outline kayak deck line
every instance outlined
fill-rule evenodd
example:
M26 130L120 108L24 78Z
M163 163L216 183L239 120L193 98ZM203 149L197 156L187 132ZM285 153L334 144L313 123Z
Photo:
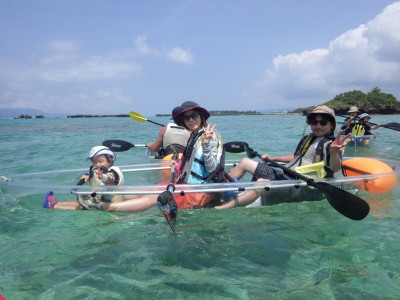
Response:
M118 166L122 172L130 172L145 171L162 170L169 169L169 161L161 161L156 163L134 164L128 165ZM46 171L30 172L31 173L13 174L4 177L14 178L19 177L27 177L41 175L47 175L63 173L73 173L75 172L80 173L88 171L89 167L85 168L66 169ZM235 165L240 161L236 160L227 160L225 166L233 166Z
M263 189L268 190L273 189L292 188L296 188L308 185L307 182L294 180L282 180L278 181L260 181L256 182L220 183L189 185L175 185L175 189L174 194L191 193L202 193L235 192L242 192L250 190L259 190ZM155 186L122 186L117 188L103 187L90 187L90 190L82 190L80 187L71 189L71 194L82 195L91 195L94 193L97 195L142 195L157 194L165 190L167 185L159 185ZM344 184L351 184L356 182L373 180L379 178L375 175L361 175L359 176L344 177L337 180L321 180L318 182L324 182L335 185L340 185L345 189Z
M168 166L152 166L148 167L136 168L127 169L121 168L121 170L123 173L134 172L147 171L164 170L168 170L171 168ZM236 164L234 163L225 163L225 166L233 166Z
M167 166L165 167L152 167L140 168L124 169L120 170L124 173L125 172L135 172L146 171L163 170L168 170L171 168Z
M176 189L175 193L180 193L181 191L191 193L201 192L242 191L252 189L262 189L267 187L272 188L280 188L296 186L303 186L308 184L306 182L298 180L279 180L275 181L238 182L215 183L199 184L175 184ZM135 185L113 186L96 186L84 185L80 186L72 185L50 184L39 184L22 182L6 176L0 176L0 184L15 186L38 188L45 188L50 187L55 188L70 189L76 191L81 191L90 190L91 192L85 191L89 194L96 190L98 192L117 193L136 194L150 194L165 190L166 185ZM389 176L394 174L398 175L400 171L391 173L373 174L330 178L317 180L319 182L325 182L329 184L333 184L350 183L360 181L374 180L381 176Z

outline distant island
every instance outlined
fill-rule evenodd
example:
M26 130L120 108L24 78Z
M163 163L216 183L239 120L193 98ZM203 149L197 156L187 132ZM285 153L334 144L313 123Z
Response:
M14 118L17 119L31 119L32 117L31 115L27 114L22 114ZM45 118L45 116L43 115L35 115L35 118Z
M263 115L266 113L262 113L257 111L210 111L211 116L223 116L242 115ZM68 115L67 118L90 118L109 117L130 117L130 115L129 114L109 115L95 115L80 114L76 115ZM154 116L159 117L168 117L172 115L168 114L157 114Z
M263 113L256 111L209 111L212 116L222 116L243 115L263 115ZM166 116L168 117L172 115L168 114L156 114L156 116Z
M347 114L347 112L351 106L356 106L361 113L377 114L388 115L400 114L400 104L397 100L392 94L384 93L377 87L376 87L366 94L359 90L355 90L339 94L334 97L335 98L323 104L328 106L334 110L337 115L343 114ZM294 112L302 113L304 116L316 106L312 106L307 108L300 108L294 111Z
M336 95L333 99L323 103L320 103L331 107L337 115L345 115L351 106L356 106L360 112L366 112L370 114L376 114L389 115L400 114L400 102L391 94L383 93L377 86L368 93L364 93L358 90L354 90ZM210 111L211 116L226 116L249 115L280 115L301 114L305 115L316 106L305 107L289 111L281 111L274 112L272 111L264 112L252 110L244 111L225 110L221 111ZM103 118L130 117L130 114L116 114L102 115L80 114L73 115L49 114L49 117L76 118ZM35 114L35 118L45 118L44 113L35 109L30 109L30 114L24 113L12 118L16 119L31 119L33 118L31 114ZM13 109L0 109L0 118L11 118L11 115L21 110ZM170 117L170 114L156 114L157 117Z

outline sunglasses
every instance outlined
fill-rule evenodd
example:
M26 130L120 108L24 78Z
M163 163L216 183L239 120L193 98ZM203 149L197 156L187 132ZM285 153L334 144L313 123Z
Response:
M318 120L320 121L313 119L312 119L308 120L308 122L309 124L314 126L318 124L318 122L321 126L325 126L329 123L328 122L327 120Z
M197 118L198 117L200 113L198 111L194 111L192 114L188 115L183 115L182 117L183 121L189 121L190 119L194 119L193 120Z

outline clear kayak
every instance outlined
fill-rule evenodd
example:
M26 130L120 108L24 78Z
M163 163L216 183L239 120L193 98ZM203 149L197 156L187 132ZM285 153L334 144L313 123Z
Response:
M153 184L156 180L149 184L140 182L136 178L131 181L129 175L133 173L160 170L170 170L167 162L120 166L121 171L127 175L125 182L139 182L134 185L114 186L104 186L76 185L70 180L88 170L86 169L60 170L10 175L4 175L0 177L0 186L2 193L10 196L14 199L31 194L37 194L44 195L49 190L55 191L59 201L70 201L76 198L76 195L117 195L138 195L159 194L167 189L168 182ZM395 187L400 173L399 163L395 161L361 158L355 168L363 168L367 162L370 166L374 171L363 174L359 172L344 176L337 171L338 177L314 180L318 182L324 182L342 189L352 191L361 189L370 193L386 193ZM187 184L175 184L174 194L194 193L221 193L225 195L239 193L249 190L265 190L267 195L274 194L274 191L283 190L286 194L292 190L304 190L296 197L306 197L298 201L306 201L313 188L309 186L307 182L300 180L284 180L282 181L235 182L200 184L191 185ZM228 160L227 164L232 165L236 163ZM385 165L384 169L379 169L380 164ZM279 199L283 202L293 202L283 199ZM67 178L69 183L65 184Z
M353 148L355 150L359 147L367 147L371 145L376 139L376 135L364 135L360 136L355 136L350 137L350 141L347 143L347 147L349 148Z

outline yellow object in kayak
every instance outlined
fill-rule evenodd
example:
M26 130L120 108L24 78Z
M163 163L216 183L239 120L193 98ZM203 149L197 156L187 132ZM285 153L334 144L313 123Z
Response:
M327 174L324 168L324 161L323 161L316 163L302 166L296 167L295 170L296 172L301 174L307 177L314 178L312 179L324 178Z
M357 124L353 127L352 132L352 137L356 137L363 136L365 132L365 130L364 126L360 124Z

